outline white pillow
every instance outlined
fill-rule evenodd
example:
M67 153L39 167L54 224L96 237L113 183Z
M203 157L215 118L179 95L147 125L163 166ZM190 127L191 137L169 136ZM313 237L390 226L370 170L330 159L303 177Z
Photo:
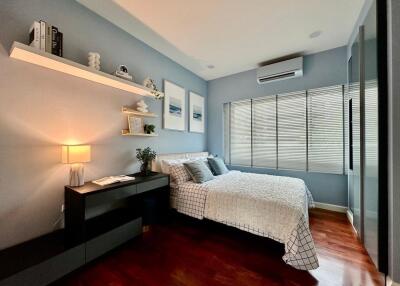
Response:
M169 171L170 166L175 165L183 165L183 163L189 161L189 159L168 159L166 160L162 160L161 163L161 169L162 173L166 174L170 174L170 169Z

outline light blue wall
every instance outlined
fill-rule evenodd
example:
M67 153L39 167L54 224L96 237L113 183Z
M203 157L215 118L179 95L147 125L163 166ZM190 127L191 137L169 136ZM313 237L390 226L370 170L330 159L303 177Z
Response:
M6 0L0 2L0 23L2 27L0 34L0 44L8 51L13 41L19 41L27 44L28 36L28 30L33 21L42 19L58 27L64 35L64 57L83 64L87 64L87 52L96 50L101 56L101 70L107 73L113 73L120 64L125 64L134 76L136 82L142 83L145 78L149 76L154 79L158 88L163 89L163 79L167 79L185 88L187 93L187 107L188 105L188 91L193 91L207 98L207 82L168 58L76 2L72 0L32 0L28 1L20 0ZM206 134L168 131L160 131L162 124L162 116L156 122L158 132L162 137L152 146L162 153L169 152L201 151L206 150ZM162 111L162 101L147 100L152 110L161 115ZM142 142L154 142L145 139Z
M61 226L55 223L61 216L61 206L64 202L64 185L68 184L69 165L61 164L61 145L66 144L72 140L76 143L92 145L92 161L85 165L85 177L87 181L105 176L138 172L140 166L135 158L135 149L149 146L160 153L206 151L206 134L162 130L162 101L145 98L151 110L160 116L152 120L160 137L145 138L121 136L121 129L127 128L127 116L121 113L122 105L133 105L141 98L129 93L10 58L8 53L13 41L27 43L29 27L34 20L43 19L56 26L64 33L64 56L68 59L87 65L87 53L92 50L101 53L101 67L104 72L113 73L120 64L126 64L138 83L142 82L145 77L150 76L155 80L158 87L162 89L162 79L168 79L207 98L207 82L82 6L73 0L1 0L0 5L0 196L0 249L49 232Z
M347 80L346 47L342 47L304 57L304 77L260 85L256 81L256 70L252 70L213 80L208 82L208 148L209 152L223 156L223 103L244 99L253 98L281 93L340 84L345 84ZM279 175L287 175L297 177L304 179L314 197L315 201L325 203L347 206L347 176L326 174L310 173L294 171L288 171L254 168L245 168L249 171L260 172Z

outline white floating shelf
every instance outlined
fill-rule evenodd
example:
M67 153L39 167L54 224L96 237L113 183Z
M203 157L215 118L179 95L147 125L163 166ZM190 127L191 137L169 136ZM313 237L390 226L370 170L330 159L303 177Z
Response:
M140 112L138 111L128 107L124 106L123 108L122 106L122 112L126 114L133 115L141 117L150 117L154 118L158 117L155 113L147 112L148 113Z
M10 57L16 59L20 60L53 70L98 83L135 94L145 96L154 97L150 89L143 86L94 69L89 67L66 59L40 50L18 42L14 42L10 51Z
M153 134L139 133L130 133L129 130L125 129L123 130L122 131L122 135L125 136L134 136L151 137L156 137L159 135L154 133Z

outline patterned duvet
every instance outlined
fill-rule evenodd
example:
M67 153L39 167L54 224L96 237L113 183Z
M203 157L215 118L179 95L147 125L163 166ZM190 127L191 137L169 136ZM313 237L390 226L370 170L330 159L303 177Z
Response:
M180 184L174 187L171 194L172 205L177 211L199 219L205 218L238 228L261 236L270 238L284 244L285 250L284 261L295 268L302 270L312 270L318 267L318 260L308 223L308 208L313 207L313 199L305 184L301 179L261 174L245 173L237 171L231 171L227 174L215 177L215 179L202 184L196 184L191 181Z

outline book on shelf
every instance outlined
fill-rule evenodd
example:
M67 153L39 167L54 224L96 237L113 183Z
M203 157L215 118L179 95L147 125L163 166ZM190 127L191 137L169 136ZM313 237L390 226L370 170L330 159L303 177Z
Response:
M57 40L58 28L54 26L52 26L51 41L52 44L51 51L52 54L59 55L59 44Z
M29 30L29 45L32 47L40 49L40 24L38 21L34 21Z
M46 24L46 36L45 51L49 53L52 53L52 26L47 23Z
M40 23L40 50L45 51L46 43L46 22L41 20Z
M38 21L34 21L29 30L29 45L33 47L52 54L62 57L63 55L63 34L59 31L57 27L51 25L42 20Z
M58 49L58 53L57 55L61 57L63 57L63 33L59 32L57 34Z

